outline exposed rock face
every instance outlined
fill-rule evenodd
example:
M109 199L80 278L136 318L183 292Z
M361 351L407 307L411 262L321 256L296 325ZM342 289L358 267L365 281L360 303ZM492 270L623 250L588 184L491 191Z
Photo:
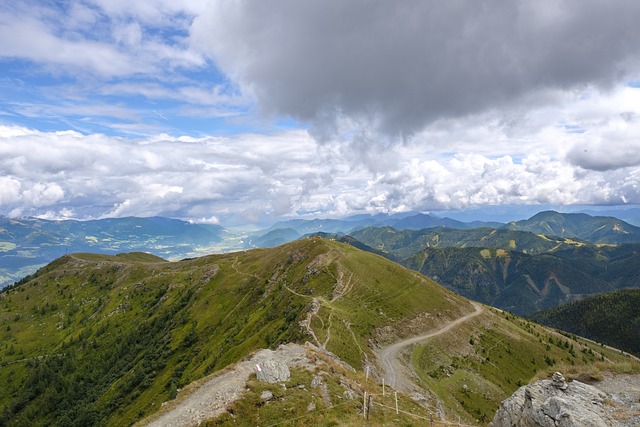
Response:
M520 388L509 398L504 400L489 427L513 427L517 426L530 427L598 427L617 426L618 424L608 416L607 408L603 404L607 395L595 387L576 381L567 384L562 374L556 372L551 380L540 380Z

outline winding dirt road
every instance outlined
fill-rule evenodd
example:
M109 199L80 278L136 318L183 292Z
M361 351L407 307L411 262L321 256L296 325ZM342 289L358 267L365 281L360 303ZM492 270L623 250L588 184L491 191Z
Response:
M471 302L475 309L475 311L457 319L454 321L439 329L425 334L400 341L379 350L377 354L383 370L383 374L387 384L398 391L411 392L418 387L410 377L406 367L401 363L400 356L401 350L406 347L446 332L458 325L467 321L477 316L483 312L482 304Z

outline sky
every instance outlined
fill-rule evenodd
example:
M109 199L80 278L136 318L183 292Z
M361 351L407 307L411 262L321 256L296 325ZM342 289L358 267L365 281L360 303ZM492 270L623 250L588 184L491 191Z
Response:
M361 213L427 212L502 207L630 206L640 204L640 23L640 2L633 0L405 0L396 2L367 0L131 0L0 1L0 216L81 219L158 215L209 223L256 223L284 218L335 217Z

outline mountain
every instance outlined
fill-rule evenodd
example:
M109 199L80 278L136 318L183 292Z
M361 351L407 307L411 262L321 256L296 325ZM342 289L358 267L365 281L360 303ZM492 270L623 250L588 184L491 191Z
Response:
M596 340L615 347L640 355L640 289L628 289L594 296L534 314L532 318L538 322Z
M296 240L302 236L300 233L292 228L276 228L262 235L252 236L247 239L247 248L253 248L260 247L265 248L278 246L291 241Z
M352 237L372 247L394 256L399 259L404 259L414 255L429 247L467 247L496 248L508 250L515 250L525 253L536 254L573 247L584 243L570 239L557 237L539 235L531 232L507 229L479 228L464 230L440 227L417 230L397 230L391 227L368 227L349 233Z
M623 208L621 209L610 209L606 210L607 216L612 216L622 220L635 226L640 226L640 208L629 208L625 209ZM588 214L592 216L601 216L603 212L599 211L591 210L583 210L580 212Z
M592 216L582 213L561 213L553 211L543 211L526 220L511 222L504 226L506 229L526 231L551 236L582 239L595 244L609 244L640 243L640 228L614 217Z
M144 253L109 255L80 253L63 256L0 294L0 425L128 425L162 409L165 401L180 406L184 391L196 389L206 377L232 371L236 364L261 348L277 348L281 343L311 343L340 359L321 373L327 385L319 401L310 375L295 370L289 383L268 390L275 399L266 405L254 380L246 385L250 391L218 421L234 423L233 413L250 413L273 424L291 420L293 416L304 416L309 426L331 419L333 424L361 422L362 390L378 393L382 379L397 375L378 359L385 350L414 336L427 334L412 351L409 359L420 380L397 384L400 403L409 405L417 389L422 403L412 406L471 422L489 419L502 400L540 371L564 364L592 366L597 360L628 361L622 354L563 335L518 317L474 304L419 274L379 256L331 239L309 238L274 247L168 262ZM393 423L391 412L385 423Z
M87 251L99 253L112 254L125 251L143 251L152 253L165 258L175 259L201 253L200 251L219 247L225 239L231 237L230 233L218 225L196 224L179 220L159 217L143 218L130 217L87 221L51 221L33 218L15 219L0 217L0 287L8 284L34 272L39 267L66 253Z
M619 247L586 247L533 255L493 248L427 248L420 253L401 261L403 265L416 270L466 297L518 314L528 314L588 296L607 292L626 287L640 287L638 272L640 245L623 245Z

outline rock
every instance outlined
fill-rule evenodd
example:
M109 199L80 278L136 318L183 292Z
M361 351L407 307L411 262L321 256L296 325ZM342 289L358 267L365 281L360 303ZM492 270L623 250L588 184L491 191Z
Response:
M270 359L264 359L255 364L254 369L257 379L260 381L272 383L285 382L290 379L290 371L288 365L281 360L269 358Z
M309 411L310 412L315 410L316 409L316 405L313 401L311 402L307 405L307 411Z
M517 390L511 397L503 401L493 420L488 426L493 427L511 427L515 426L536 427L605 427L618 425L608 416L607 410L602 404L607 396L604 392L592 386L576 381L567 384L561 373L555 373L552 380L542 380L534 382Z
M357 394L351 390L349 389L345 390L344 389L343 396L346 400L354 400L358 398Z
M565 380L564 376L559 372L555 372L552 377L552 385L557 388L563 390L565 390L568 386L567 382Z
M321 385L322 383L322 376L319 375L315 375L312 379L311 383L311 387L314 388L315 388Z
M273 394L272 392L268 390L265 390L261 393L260 398L264 401L270 401L272 398L273 400Z

